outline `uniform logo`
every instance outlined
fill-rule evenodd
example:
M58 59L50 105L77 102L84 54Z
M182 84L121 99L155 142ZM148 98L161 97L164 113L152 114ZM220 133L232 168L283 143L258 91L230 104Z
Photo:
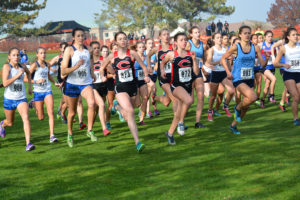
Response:
M122 61L120 61L117 65L118 68L121 69L128 69L130 66L130 62L126 60Z
M182 68L191 67L191 61L186 59L182 60L178 63L178 67L179 66Z
M94 69L95 71L99 71L101 67L101 64L94 64Z
M160 56L160 60L163 60L167 53L165 53Z

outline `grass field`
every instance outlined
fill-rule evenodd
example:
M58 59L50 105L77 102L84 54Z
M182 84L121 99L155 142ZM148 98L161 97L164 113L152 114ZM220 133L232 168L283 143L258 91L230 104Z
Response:
M32 152L25 152L25 140L20 115L16 114L15 125L7 129L7 137L0 140L0 199L24 200L43 199L69 200L82 199L187 199L229 199L233 200L258 199L300 199L300 127L293 127L291 109L282 114L277 105L266 104L264 111L252 105L244 121L239 126L242 135L233 135L229 129L230 119L224 115L216 118L214 122L207 122L207 100L205 100L203 122L208 128L204 130L197 130L193 128L195 117L195 104L191 107L185 123L190 127L183 138L176 134L177 146L168 146L164 133L168 128L172 119L171 109L159 105L161 115L152 119L146 119L147 126L138 127L141 140L147 145L145 150L141 155L136 152L133 140L126 124L118 121L117 117L112 118L112 134L103 138L99 120L95 124L95 130L100 140L96 143L92 143L85 135L85 131L80 131L76 122L74 128L74 148L69 148L66 143L67 127L58 120L55 121L55 133L60 141L58 144L49 144L48 117L43 121L38 121L33 110L29 111L32 130L32 141L36 146L36 150ZM275 95L278 102L283 86L282 79L277 72L278 82ZM0 89L0 119L4 119L3 102L3 89ZM53 86L56 110L61 96L60 92ZM1 66L6 56L0 54L0 62Z

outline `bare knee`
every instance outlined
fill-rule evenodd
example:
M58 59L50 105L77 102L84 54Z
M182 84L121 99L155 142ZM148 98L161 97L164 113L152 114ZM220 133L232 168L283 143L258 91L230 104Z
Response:
M252 103L256 101L257 97L257 95L255 93L253 94L249 97L249 99Z

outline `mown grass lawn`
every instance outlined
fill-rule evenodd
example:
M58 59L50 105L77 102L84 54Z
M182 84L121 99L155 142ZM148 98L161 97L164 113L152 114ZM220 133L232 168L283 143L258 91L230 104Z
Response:
M186 119L186 123L189 127L185 136L175 135L177 146L168 146L164 133L168 128L172 119L172 110L159 104L160 116L144 121L148 124L139 128L140 139L146 144L145 152L137 154L133 140L126 124L119 122L117 117L112 118L112 134L106 137L102 135L100 123L98 119L95 124L95 130L99 138L98 143L92 143L85 135L85 131L80 131L77 122L74 126L74 148L69 148L66 143L67 127L58 120L55 121L55 133L60 141L58 144L49 144L48 117L43 121L38 121L33 110L29 111L32 129L32 141L36 146L36 150L31 152L25 152L25 141L20 115L16 114L15 125L7 129L7 137L0 140L0 199L60 199L178 199L243 199L300 199L300 127L293 127L291 110L288 106L288 112L282 114L277 105L267 104L264 110L252 105L250 110L245 119L239 126L242 135L233 135L229 129L230 119L224 115L216 118L214 122L207 122L207 100L205 100L203 122L208 128L204 130L197 130L193 128L195 111L195 105L193 105ZM276 100L280 98L283 85L281 78L277 72L278 83L276 90ZM0 89L0 119L4 119L3 100L3 89ZM53 88L56 111L61 95L57 88ZM1 68L6 56L0 54L0 59Z

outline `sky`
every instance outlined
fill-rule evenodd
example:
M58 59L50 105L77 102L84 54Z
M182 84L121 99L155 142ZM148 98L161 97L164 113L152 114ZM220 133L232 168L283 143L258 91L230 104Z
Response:
M94 13L101 13L102 4L100 0L48 0L47 5L45 9L40 11L39 15L35 21L35 25L33 26L39 27L44 25L50 21L61 21L74 20L79 23L86 26L91 27L97 26L94 19ZM267 12L269 11L271 4L275 2L275 0L228 0L227 5L235 6L235 11L232 15L228 16L218 16L215 21L219 20L224 21L226 20L230 23L239 22L247 19L251 20L266 21L267 16Z

